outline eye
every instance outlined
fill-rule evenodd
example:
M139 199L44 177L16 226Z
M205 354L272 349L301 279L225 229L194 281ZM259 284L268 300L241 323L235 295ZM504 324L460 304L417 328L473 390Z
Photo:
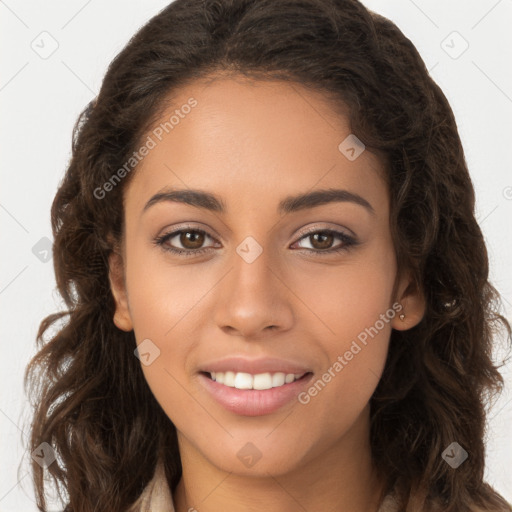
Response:
M207 251L211 248L204 248L200 247L205 243L206 238L213 239L208 233L202 230L194 228L183 228L169 233L168 233L156 238L154 242L165 250L178 254L187 256L190 255L196 255ZM170 242L179 244L183 247L176 247Z
M163 250L185 257L198 255L211 251L214 247L202 247L207 238L214 240L206 231L200 229L184 227L184 228L167 233L155 238L154 244L160 246ZM312 230L301 237L294 245L308 240L312 241L311 248L298 247L304 252L311 254L326 255L342 252L347 250L358 243L355 238L343 232L329 229L319 230L320 229ZM332 247L333 242L338 239L341 243L336 246ZM175 244L180 244L182 247L176 247Z
M317 229L306 234L296 243L299 243L303 240L310 241L311 248L306 248L307 252L315 252L321 254L328 254L337 253L346 250L357 243L354 237L346 234L346 233L334 230L319 230ZM337 239L342 242L336 246L332 247L332 245Z

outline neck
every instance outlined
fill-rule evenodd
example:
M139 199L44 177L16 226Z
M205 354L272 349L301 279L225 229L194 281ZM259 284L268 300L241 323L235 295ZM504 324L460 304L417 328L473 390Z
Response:
M178 435L183 472L173 496L176 512L215 512L219 510L245 512L260 510L267 512L295 512L299 510L335 510L357 512L377 512L383 497L384 481L377 473L372 463L369 441L369 412L367 408L347 433L334 445L326 446L301 466L282 474L269 474L262 476L250 476L223 471L212 464L182 436Z

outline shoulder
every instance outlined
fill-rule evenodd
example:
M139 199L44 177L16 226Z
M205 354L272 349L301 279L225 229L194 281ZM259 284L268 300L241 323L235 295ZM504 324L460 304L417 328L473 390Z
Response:
M162 463L158 463L155 469L155 473L150 481L144 489L142 493L135 503L130 508L127 512L175 512L172 496L167 480L165 476L165 471Z
M394 493L390 493L385 496L385 497L382 502L380 508L379 506L378 512L398 512L398 503Z

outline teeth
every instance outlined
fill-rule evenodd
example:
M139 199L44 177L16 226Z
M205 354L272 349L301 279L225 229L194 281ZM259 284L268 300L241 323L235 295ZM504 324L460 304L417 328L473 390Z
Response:
M301 378L304 374L287 374L280 372L272 374L270 373L265 373L253 375L248 373L228 371L226 372L211 372L211 378L216 381L229 387L234 387L238 389L245 389L264 390L290 383Z
M263 374L259 374L255 375L254 374L252 388L258 390L263 390L272 388L272 377L270 373L265 373Z
M251 374L246 373L242 373L240 372L235 375L234 387L238 389L251 389L253 386L253 378Z
M229 371L224 373L224 384L228 386L233 387L235 386L235 372Z
M286 374L285 379L285 383L287 384L293 382L295 379L294 374Z
M272 387L276 387L281 386L285 384L286 377L284 373L274 373L272 377Z

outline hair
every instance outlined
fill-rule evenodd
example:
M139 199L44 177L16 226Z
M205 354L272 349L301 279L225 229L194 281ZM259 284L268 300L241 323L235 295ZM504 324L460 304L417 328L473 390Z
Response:
M115 301L109 285L108 256L120 246L124 231L123 194L136 170L114 185L103 200L95 192L129 159L178 88L196 80L225 75L295 83L323 93L334 106L347 106L351 131L384 161L390 201L390 226L398 268L395 284L408 271L427 302L424 317L416 327L405 331L392 330L385 370L371 400L371 447L374 464L385 479L386 491L396 490L401 510L412 512L434 510L436 504L446 511L512 511L512 507L484 479L487 404L505 385L493 358L493 338L505 328L509 342L512 327L500 313L500 295L488 280L488 257L483 236L474 214L475 195L452 110L444 94L430 76L415 46L392 22L352 0L176 0L147 22L108 66L98 97L81 112L73 130L72 155L52 205L53 257L57 288L67 308L43 319L37 335L38 351L26 368L25 383L33 408L30 451L47 441L58 458L45 469L31 462L38 509L47 510L46 485L55 485L69 512L125 510L139 498L161 458L172 491L182 472L175 428L151 392L135 355L135 333L122 331L113 324ZM455 441L469 453L469 460L455 470L442 459L442 452ZM53 335L44 335L54 325Z

